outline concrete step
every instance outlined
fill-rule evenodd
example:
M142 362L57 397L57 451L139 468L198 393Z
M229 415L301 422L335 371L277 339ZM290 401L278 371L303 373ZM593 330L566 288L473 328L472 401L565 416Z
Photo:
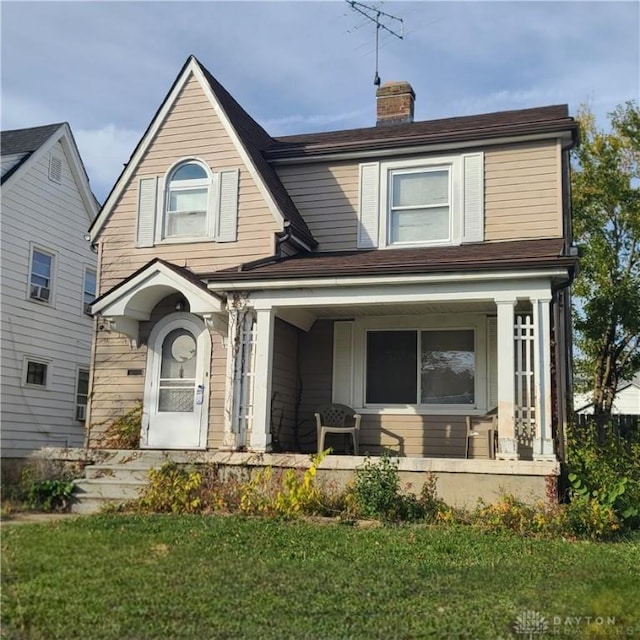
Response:
M100 498L111 500L122 501L134 499L138 498L142 489L147 485L147 482L135 480L122 481L117 479L109 478L101 478L97 479L79 479L74 482L75 488L74 495L77 500Z
M134 462L126 464L104 464L88 465L85 469L85 478L94 480L99 479L111 479L126 482L134 481L145 482L149 480L149 471L154 468L159 468L159 466L151 463Z

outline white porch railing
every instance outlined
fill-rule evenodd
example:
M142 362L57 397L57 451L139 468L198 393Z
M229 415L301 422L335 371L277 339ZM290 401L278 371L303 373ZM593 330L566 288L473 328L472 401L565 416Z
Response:
M248 434L251 430L253 422L255 362L255 344L256 340L255 319L252 313L242 313L239 330L237 352L235 360L234 383L234 407L236 414L233 418L233 422L237 429L239 444L248 445Z
M535 380L534 356L535 352L535 332L533 319L530 314L516 316L514 328L515 352L515 432L518 443L532 448L535 435L536 415Z

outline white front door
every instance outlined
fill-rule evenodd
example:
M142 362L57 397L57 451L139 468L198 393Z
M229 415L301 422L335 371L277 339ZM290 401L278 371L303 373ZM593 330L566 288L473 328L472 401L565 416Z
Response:
M153 330L149 339L144 412L147 418L143 424L142 446L157 449L197 449L205 447L209 385L210 337L202 321L196 317L185 313L175 313L161 320Z

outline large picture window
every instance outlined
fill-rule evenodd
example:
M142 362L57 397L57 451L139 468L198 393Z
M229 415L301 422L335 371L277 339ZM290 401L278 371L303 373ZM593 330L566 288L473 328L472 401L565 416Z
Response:
M473 329L413 330L368 331L366 342L366 404L447 405L474 405L476 368L475 333Z

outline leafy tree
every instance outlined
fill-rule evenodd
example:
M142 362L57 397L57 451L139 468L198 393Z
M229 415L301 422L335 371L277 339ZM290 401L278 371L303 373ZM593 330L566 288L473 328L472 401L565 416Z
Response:
M619 381L631 378L640 367L640 112L635 102L628 102L611 113L611 132L605 132L597 128L593 114L584 106L577 115L581 125L582 143L573 153L572 198L574 234L581 253L580 270L575 282L574 293L577 298L574 308L578 375L593 393L594 412L597 423L603 426L608 420Z

